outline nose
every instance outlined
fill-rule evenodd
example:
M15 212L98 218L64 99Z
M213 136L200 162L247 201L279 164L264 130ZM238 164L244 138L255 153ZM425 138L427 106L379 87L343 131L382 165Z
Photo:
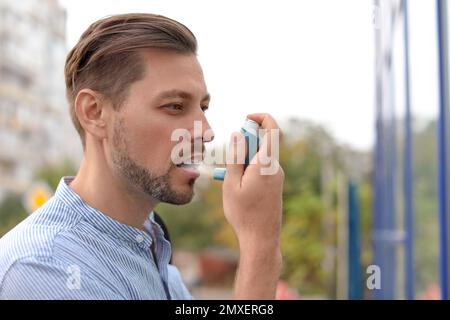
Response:
M201 118L196 119L197 125L194 124L194 132L193 136L194 140L200 140L204 143L210 142L213 141L214 137L214 133L204 113L202 113Z
M203 112L202 111L201 117L196 118L194 122L193 134L192 135L193 139L192 143L193 143L191 147L194 148L190 151L194 154L195 161L203 161L205 154L205 143L210 142L214 139L214 133L212 129Z
M210 142L214 140L214 132L212 129L212 128L209 123L206 119L206 117L204 117L205 119L203 126L205 129L203 133L203 141L206 142Z

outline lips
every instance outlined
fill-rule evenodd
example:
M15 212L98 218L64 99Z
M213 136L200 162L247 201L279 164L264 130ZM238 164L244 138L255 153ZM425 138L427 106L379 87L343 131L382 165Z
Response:
M193 168L198 166L203 160L204 159L203 154L195 154L195 155L188 158L182 159L175 162L177 167L182 167Z
M198 169L199 164L180 164L175 167L179 168L189 179L195 179L199 177L200 176L200 172Z
M182 163L175 166L178 166L176 167L189 169L196 170L198 168L199 164L191 163Z

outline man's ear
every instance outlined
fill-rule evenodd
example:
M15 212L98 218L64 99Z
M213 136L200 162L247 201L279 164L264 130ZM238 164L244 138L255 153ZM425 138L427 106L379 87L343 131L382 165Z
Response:
M100 93L97 92L90 89L81 89L78 93L74 104L76 115L86 134L89 133L95 138L102 139L107 137L107 122L108 112L106 104Z

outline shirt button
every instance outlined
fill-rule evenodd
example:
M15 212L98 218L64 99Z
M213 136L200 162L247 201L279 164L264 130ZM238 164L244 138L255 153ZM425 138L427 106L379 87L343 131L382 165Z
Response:
M142 235L138 235L136 236L136 240L138 243L142 243L144 241L144 237Z

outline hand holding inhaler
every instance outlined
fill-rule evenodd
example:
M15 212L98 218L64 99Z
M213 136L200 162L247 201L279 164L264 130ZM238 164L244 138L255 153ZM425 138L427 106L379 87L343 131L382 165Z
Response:
M268 165L261 162L262 156L271 157L272 133L279 129L274 119L268 114L253 114L248 116L249 120L256 122L262 129L266 129L266 133L262 139L258 152L251 158L251 146L245 146L252 137L246 138L246 132L234 133L229 148L230 160L227 166L223 184L223 204L225 217L231 225L239 242L240 254L240 259L236 285L235 297L241 299L273 299L277 281L281 268L280 235L282 211L282 193L284 178L284 173L277 160L273 156L271 160L277 169L273 174L261 174L261 170ZM243 147L249 149L247 159L248 163L240 164L237 160L238 150Z
M240 132L244 135L246 144L245 153L246 151L244 169L247 167L257 152L259 148L259 144L258 131L260 129L260 125L255 121L247 118ZM214 171L213 178L216 180L224 180L226 172L226 168L215 168Z

